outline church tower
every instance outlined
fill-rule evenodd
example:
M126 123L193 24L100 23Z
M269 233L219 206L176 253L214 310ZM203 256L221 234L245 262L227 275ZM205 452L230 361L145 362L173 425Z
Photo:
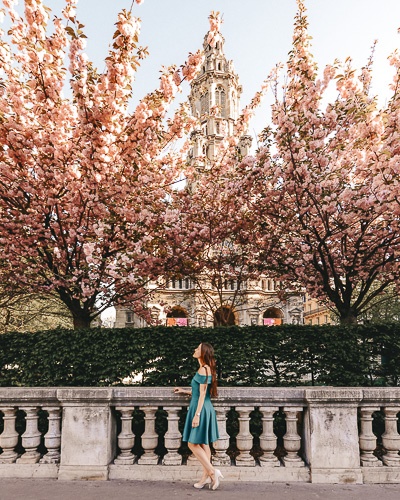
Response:
M192 134L192 142L193 146L190 155L192 161L196 161L198 157L207 158L210 162L216 157L218 144L226 137L234 135L234 126L240 111L239 104L242 88L239 83L238 75L235 73L232 61L228 61L224 52L224 39L219 31L215 39L215 46L211 46L207 41L208 32L205 36L203 45L205 56L204 63L198 76L192 81L189 99L192 115L199 118L199 127ZM239 145L242 158L248 154L251 143L251 137L247 135L241 137Z

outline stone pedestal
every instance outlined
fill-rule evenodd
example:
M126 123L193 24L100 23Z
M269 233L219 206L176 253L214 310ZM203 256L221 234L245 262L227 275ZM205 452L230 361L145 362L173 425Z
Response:
M236 438L237 447L240 453L236 458L236 465L241 466L250 467L255 466L255 462L254 458L250 453L253 446L253 437L250 432L250 414L254 409L254 407L246 407L237 407L235 408L240 417L238 417L239 423L239 432Z
M226 406L215 406L216 415L218 424L219 435L219 439L214 443L215 454L212 458L212 462L214 466L220 467L221 466L230 465L231 461L230 457L227 455L226 451L229 447L229 436L226 430L226 415L230 408Z
M362 398L362 390L342 388L310 388L305 391L305 397L309 405L305 419L305 456L311 467L311 481L315 483L352 483L361 484L363 480L360 465L360 456L357 420L357 407Z
M61 448L61 459L58 479L65 480L108 480L108 466L115 456L116 452L116 429L115 420L111 412L110 403L113 389L99 388L92 389L80 388L72 389L58 389L57 394L63 409Z
M301 438L297 431L298 415L303 409L302 407L284 407L283 410L285 414L286 426L287 431L283 437L284 447L286 454L283 458L283 462L286 467L303 467L304 463L298 453L299 453L301 446Z
M120 451L120 453L113 463L123 465L132 465L136 458L131 451L134 445L135 436L132 431L132 418L135 407L128 408L120 407L115 408L121 413L121 431L118 437L118 444Z
M22 445L25 449L25 453L17 460L17 463L26 464L39 462L40 458L40 453L36 450L40 444L41 434L38 429L38 407L30 407L26 408L22 408L25 412L25 417L26 429L22 436Z
M165 435L165 446L167 450L167 453L164 457L162 463L165 465L170 465L177 466L181 465L182 461L182 456L178 453L179 447L180 449L182 435L179 431L179 413L182 407L169 407L165 409L168 413L167 419L168 421L168 429Z
M277 438L275 434L273 429L274 417L275 412L279 410L279 407L260 407L259 410L262 414L262 418L263 430L260 436L260 447L264 454L259 458L261 467L279 467L280 463L278 459L274 453L276 449L277 445Z
M48 412L48 431L44 437L45 445L48 451L42 458L39 463L48 464L58 464L60 460L61 432L61 409L58 407L51 407L49 408L42 408Z
M158 442L158 436L155 430L156 413L159 407L155 406L141 406L140 409L144 411L145 429L144 433L142 435L142 446L144 450L143 455L139 458L138 463L140 465L157 465L159 458L155 452Z
M17 452L14 451L18 443L18 434L15 428L16 418L16 409L13 407L5 408L1 407L0 410L3 414L4 427L3 432L0 436L0 446L3 450L3 452L0 456L0 464L9 464L13 463L17 460L18 456Z
M377 438L373 432L372 426L373 422L373 414L375 411L379 411L380 407L374 407L369 406L360 408L360 431L359 440L361 456L361 465L364 467L375 467L382 466L382 462L374 455L377 445Z
M387 466L394 467L400 467L400 457L399 453L400 447L400 436L397 430L397 415L400 410L399 406L390 407L390 406L384 408L385 422L385 431L382 435L382 443L386 451L386 452L383 456L383 463Z

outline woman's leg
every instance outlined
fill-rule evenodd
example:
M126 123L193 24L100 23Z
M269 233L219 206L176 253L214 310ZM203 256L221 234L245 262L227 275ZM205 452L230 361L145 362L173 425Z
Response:
M206 454L211 464L211 451L210 446L205 444L201 444L200 446L202 447Z
M211 450L209 445L204 444L200 444L201 447L204 451L205 452L209 462L211 463ZM200 478L200 482L204 482L206 480L209 475L209 473L207 469L203 466L203 474L201 480Z
M214 473L214 469L212 466L210 461L211 455L210 451L208 446L208 451L202 447L207 445L194 444L189 442L188 446L195 456L199 461L203 467L205 477L206 476L212 476Z

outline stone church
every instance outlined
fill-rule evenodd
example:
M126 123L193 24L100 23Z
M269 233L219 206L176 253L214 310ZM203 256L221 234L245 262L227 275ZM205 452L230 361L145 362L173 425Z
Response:
M205 301L197 285L189 278L179 278L166 281L162 287L154 284L155 293L148 305L154 323L173 326L209 327L220 324L219 318L222 313L227 314L228 324L247 325L272 325L284 323L303 324L303 297L295 293L288 295L284 302L279 299L277 291L279 284L267 276L260 276L258 280L246 281L238 291L238 284L231 280L224 283L222 292L226 304L212 311L212 301ZM232 61L227 60L224 51L224 39L220 33L215 46L211 47L207 42L208 33L204 40L205 61L199 75L192 81L189 98L192 114L200 119L200 127L192 133L192 146L189 156L189 161L194 162L199 158L212 160L219 142L226 136L234 134L234 125L239 115L239 101L242 90L238 76L235 72ZM119 307L116 311L115 327L140 327L147 326L146 322L127 307ZM240 138L239 144L241 156L247 156L252 140L248 134ZM240 300L232 301L232 295L240 293ZM217 112L210 114L210 109L216 106ZM209 283L209 292L212 296L212 285ZM235 304L232 308L229 304Z

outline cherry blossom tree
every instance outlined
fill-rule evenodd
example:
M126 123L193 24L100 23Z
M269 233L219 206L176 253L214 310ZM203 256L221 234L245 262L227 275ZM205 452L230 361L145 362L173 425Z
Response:
M3 0L3 11L12 25L7 36L2 29L0 40L0 144L0 246L4 262L3 271L8 288L40 293L55 292L72 314L75 328L86 326L109 305L127 304L144 314L143 303L149 290L147 283L168 268L168 257L162 251L167 196L180 171L185 155L174 144L190 130L192 122L186 105L182 104L171 118L167 119L167 111L183 80L191 81L202 61L201 53L190 54L184 66L163 68L159 88L145 96L133 111L129 110L135 73L146 51L138 45L140 22L128 10L122 10L118 17L112 46L106 59L106 70L99 74L84 52L85 36L75 14L77 0L66 0L62 18L56 16L50 24L50 11L41 0L25 0L23 17L14 8L16 0Z
M254 276L256 260L254 259L255 233L251 231L251 226L246 209L241 203L241 197L236 197L233 191L237 189L237 184L225 167L220 169L215 165L195 174L185 189L175 194L172 205L177 214L173 217L174 226L169 233L169 246L167 251L173 256L173 264L170 269L170 277L188 277L197 290L197 311L202 312L203 316L217 324L226 325L233 321L233 315L243 304L246 292L246 282Z
M322 77L318 78L317 67L311 54L304 3L298 0L298 11L295 21L293 44L289 57L282 96L278 90L282 80L275 78L275 101L272 107L272 124L262 133L263 145L258 152L254 168L249 168L244 179L243 189L251 190L256 200L254 216L260 223L260 232L265 221L273 223L280 242L274 258L260 264L279 271L287 281L300 283L313 297L329 301L336 309L342 323L354 323L372 301L399 279L398 259L400 238L399 225L399 210L395 210L394 205L398 200L398 160L399 62L398 54L392 57L397 71L393 88L395 94L387 109L380 109L376 98L370 95L370 85L372 74L372 57L359 73L353 69L351 59L326 67ZM334 88L337 97L328 102Z

